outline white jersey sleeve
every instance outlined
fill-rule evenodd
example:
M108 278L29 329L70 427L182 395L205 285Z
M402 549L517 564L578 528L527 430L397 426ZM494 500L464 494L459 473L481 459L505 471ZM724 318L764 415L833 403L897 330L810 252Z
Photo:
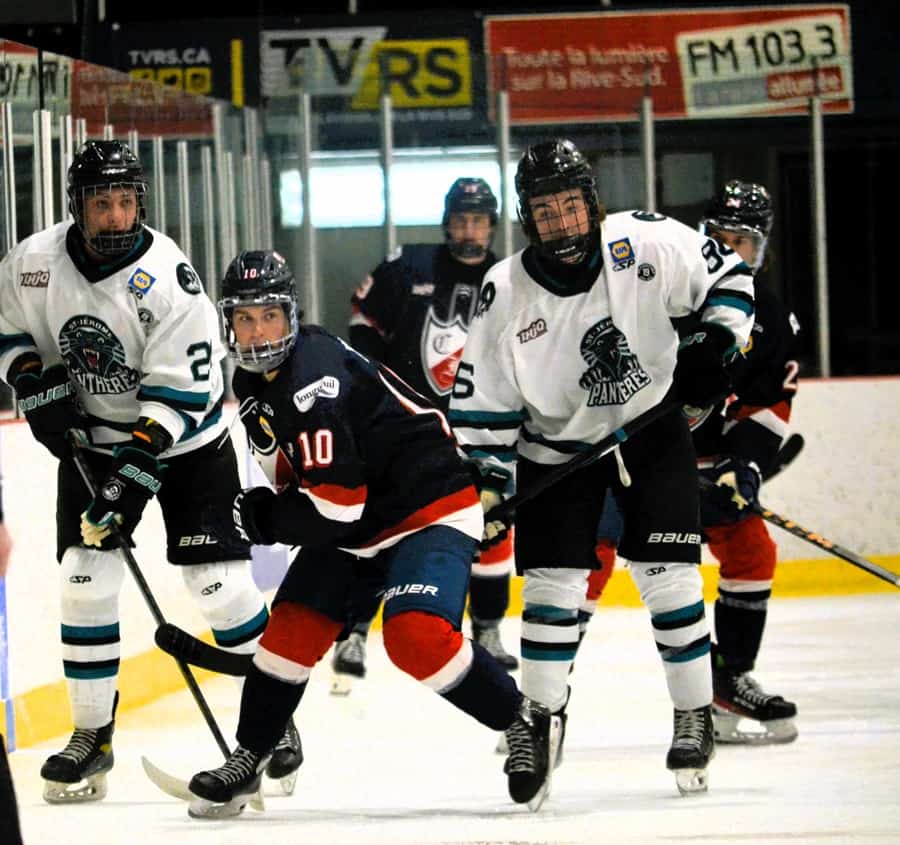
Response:
M457 372L450 404L449 419L465 456L476 464L483 474L492 470L507 479L504 493L512 493L514 467L517 456L516 444L526 415L523 398L516 380L514 359L508 336L514 302L510 271L511 260L498 262L485 276L475 317L470 325L462 357Z

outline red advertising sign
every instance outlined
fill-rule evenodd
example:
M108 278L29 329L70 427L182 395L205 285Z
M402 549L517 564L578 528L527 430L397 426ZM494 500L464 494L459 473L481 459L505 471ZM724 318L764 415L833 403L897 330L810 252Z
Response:
M826 112L848 113L854 111L849 7L841 4L711 9L691 9L628 13L611 12L526 16L490 16L485 19L485 46L490 64L489 82L494 91L507 91L512 123L523 124L636 120L644 94L652 97L655 118L668 119L787 115L805 111L810 95L821 94Z
M114 126L117 137L124 137L128 131L134 129L143 137L161 136L182 138L193 137L208 137L212 135L212 101L155 82L133 79L121 72L75 60L72 84L71 106L73 117L86 119L88 137L100 137L105 124Z

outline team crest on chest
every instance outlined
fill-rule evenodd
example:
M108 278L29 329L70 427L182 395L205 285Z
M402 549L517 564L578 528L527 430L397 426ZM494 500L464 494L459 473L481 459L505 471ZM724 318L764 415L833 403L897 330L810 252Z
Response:
M468 327L462 315L458 313L446 322L438 318L432 305L427 312L422 331L420 348L423 370L430 387L437 395L447 395L451 392L468 333Z
M60 329L59 347L68 370L85 390L93 395L126 393L139 386L140 372L126 365L126 354L123 344L103 321L90 315L78 315L69 319Z
M639 391L650 384L651 379L641 366L636 356L630 349L626 337L613 323L611 318L604 318L592 326L584 335L580 344L580 352L589 367L579 378L579 386L589 392L587 406L622 405Z

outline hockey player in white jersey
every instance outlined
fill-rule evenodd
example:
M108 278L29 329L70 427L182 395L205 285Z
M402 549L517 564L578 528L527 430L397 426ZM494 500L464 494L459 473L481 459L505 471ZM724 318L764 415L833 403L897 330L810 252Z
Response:
M250 572L249 548L227 549L201 527L200 513L212 491L239 483L235 454L222 416L223 384L220 363L225 353L219 338L216 312L188 259L169 237L144 225L147 184L139 160L124 143L89 140L76 155L68 173L69 208L74 220L41 230L13 248L0 266L0 376L13 387L33 434L58 460L57 525L63 666L71 701L74 732L66 747L43 763L44 797L50 803L97 800L106 796L106 774L114 763L112 744L120 653L118 596L125 576L113 526L130 538L150 498L158 498L166 526L168 560L179 567L185 584L223 648L251 653L267 622L268 610ZM70 440L81 440L82 455L97 483L98 496L92 499L72 459ZM296 770L303 758L296 732L280 762Z
M525 491L552 470L664 401L674 407L606 457L565 477L517 508L515 543L517 567L524 575L522 631L522 691L554 712L549 738L537 742L514 727L507 731L509 791L515 801L527 802L560 758L552 753L552 734L564 728L568 673L578 644L578 613L589 572L596 567L595 538L606 489L613 488L622 502L626 528L620 548L649 614L674 710L674 737L666 759L682 793L705 791L712 749L710 641L699 572L700 539L697 471L688 423L678 404L708 405L728 391L725 363L747 340L753 320L753 285L750 270L733 251L663 215L638 211L606 215L589 162L569 140L554 140L529 147L519 162L516 179L520 219L531 245L488 271L454 386L449 417L464 451L483 474L501 478L515 464L517 490ZM681 346L670 319L696 313L704 322ZM490 519L485 530L485 540L504 535L504 523Z

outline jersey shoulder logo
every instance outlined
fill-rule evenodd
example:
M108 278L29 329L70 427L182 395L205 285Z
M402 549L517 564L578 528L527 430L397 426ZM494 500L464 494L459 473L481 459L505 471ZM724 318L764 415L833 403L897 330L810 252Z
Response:
M613 271L618 272L633 266L635 262L635 257L633 248L628 237L623 237L607 244L613 259Z
M335 398L339 395L340 381L335 376L325 376L293 393L293 402L298 411L305 413L311 409L319 397L328 398Z
M632 213L633 218L643 222L660 222L667 219L666 215L655 212L641 210L637 210Z
M606 317L594 324L581 339L580 352L589 368L579 378L579 386L588 392L588 407L626 404L638 391L650 385L651 380L630 348L626 337L614 324L611 318Z
M202 290L202 285L196 271L188 264L183 262L178 264L176 271L177 280L181 288L187 293L191 295L198 295Z
M152 287L156 281L156 277L153 276L148 272L138 266L132 274L127 283L128 287L139 299L146 295Z

